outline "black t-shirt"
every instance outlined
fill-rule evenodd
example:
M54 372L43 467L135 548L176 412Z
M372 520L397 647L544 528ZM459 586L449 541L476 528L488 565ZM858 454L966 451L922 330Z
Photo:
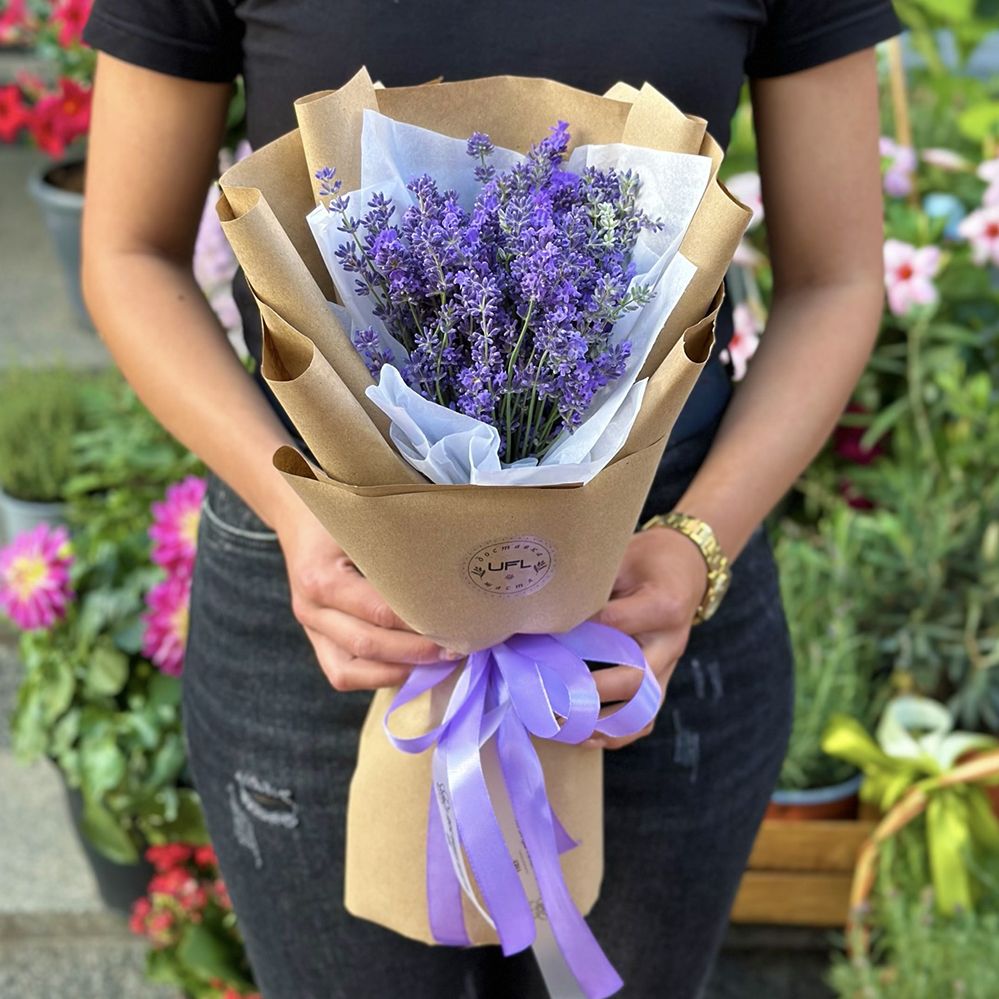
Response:
M900 30L890 0L654 0L504 0L487 4L473 0L207 0L96 0L83 38L95 48L145 68L194 80L224 82L242 74L246 85L248 140L255 149L295 127L293 100L314 91L339 87L362 65L387 86L414 85L442 76L452 80L499 74L544 76L600 94L619 79L637 86L649 81L684 111L706 118L710 132L725 147L743 79L794 73L866 48ZM732 388L717 355L731 337L731 312L726 308L718 321L718 345L677 424L672 441L683 440L717 421L727 402ZM237 278L235 290L250 351L259 360L259 320L244 281Z

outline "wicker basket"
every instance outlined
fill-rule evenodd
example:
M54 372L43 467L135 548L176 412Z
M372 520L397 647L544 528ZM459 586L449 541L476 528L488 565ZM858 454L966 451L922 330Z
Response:
M847 925L848 948L853 954L868 955L871 935L863 919L874 885L881 846L925 811L930 797L920 786L911 787L878 824L860 849L854 873L850 896L850 910ZM937 787L944 787L977 782L999 776L999 750L982 754L959 765L938 780Z

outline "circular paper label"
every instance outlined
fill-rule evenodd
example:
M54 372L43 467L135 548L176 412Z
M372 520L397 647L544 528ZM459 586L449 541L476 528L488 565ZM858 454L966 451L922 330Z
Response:
M551 579L553 557L551 549L539 539L532 537L518 537L492 543L476 551L468 560L467 573L469 580L477 587L487 592L502 595L516 595L534 592L543 587Z

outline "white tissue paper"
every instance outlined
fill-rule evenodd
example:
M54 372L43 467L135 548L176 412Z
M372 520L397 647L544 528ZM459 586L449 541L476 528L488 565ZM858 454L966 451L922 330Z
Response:
M499 431L485 423L428 400L405 384L398 370L409 356L374 314L371 297L357 294L353 276L344 271L336 257L336 247L347 237L338 229L339 219L320 204L306 219L344 305L329 305L351 334L370 326L380 333L380 345L396 362L383 366L378 383L366 392L391 420L390 437L404 458L434 483L509 486L536 486L586 483L602 470L624 444L640 409L646 383L636 379L660 332L697 269L678 249L710 180L711 158L616 144L580 146L571 153L565 167L576 174L588 166L634 171L642 180L637 206L664 224L659 231L640 233L634 251L635 283L651 286L655 295L646 307L624 314L612 330L611 343L631 340L632 350L623 375L597 393L583 422L573 433L564 432L540 462L528 458L506 466L499 459ZM478 190L464 142L365 109L362 130L362 187L348 194L350 215L362 217L375 190L394 201L398 218L415 200L405 186L409 179L426 173L432 175L441 190L454 189L464 209L470 209ZM496 147L489 160L499 173L523 159L516 151Z

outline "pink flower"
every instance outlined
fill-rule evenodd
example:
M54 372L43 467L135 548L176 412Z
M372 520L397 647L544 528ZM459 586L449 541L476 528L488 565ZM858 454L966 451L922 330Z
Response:
M999 267L999 204L990 204L972 213L962 220L958 226L958 233L971 244L973 261L980 265L989 262Z
M82 32L89 16L93 0L56 0L52 8L51 21L59 26L58 41L63 48L69 48L81 41Z
M752 308L748 303L743 302L736 305L733 310L733 335L727 347L720 355L724 361L731 363L733 370L733 380L737 381L742 379L746 373L749 359L754 355L758 347L762 326Z
M214 850L211 845L203 845L194 848L193 855L194 862L199 866L204 867L213 867L217 865L217 858Z
M935 246L917 247L899 240L889 239L884 244L885 281L889 307L893 314L901 316L909 312L913 306L934 304L938 298L938 292L932 280L938 272L940 264L940 249Z
M752 229L761 223L764 218L764 207L762 197L760 174L753 172L746 172L730 177L726 182L726 186L732 195L752 210L752 217L748 228Z
M967 169L970 165L968 160L953 150L941 147L933 147L922 150L921 155L923 162L938 169L948 172L959 172Z
M900 145L890 138L882 136L880 140L881 157L888 160L883 180L885 193L891 196L898 197L907 196L914 188L914 174L917 164L917 158L914 150L910 147Z
M0 142L9 143L14 141L28 122L29 116L20 87L16 83L0 87Z
M181 675L188 631L189 615L190 577L182 574L173 574L151 588L146 597L147 609L143 616L145 627L142 649L143 654L165 674L175 676Z
M194 476L190 476L167 488L164 500L152 504L153 522L148 531L152 544L150 556L153 563L162 567L172 574L190 575L195 554L199 519L206 486L204 479Z
M0 551L0 608L23 630L48 629L65 616L68 604L73 597L69 580L69 570L73 560L66 528L42 524L15 537L11 543Z
M9 44L19 42L23 33L34 25L34 19L27 6L26 0L8 0L0 14L0 44Z

